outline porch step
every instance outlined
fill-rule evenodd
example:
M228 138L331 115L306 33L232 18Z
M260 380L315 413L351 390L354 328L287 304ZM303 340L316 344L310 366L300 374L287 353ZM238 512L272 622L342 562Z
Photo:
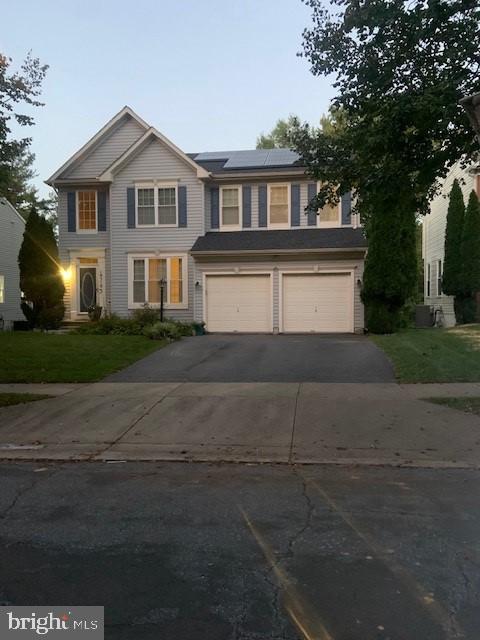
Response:
M67 329L69 330L77 328L83 325L89 321L90 320L86 319L84 320L66 320L62 321L61 325L61 329Z

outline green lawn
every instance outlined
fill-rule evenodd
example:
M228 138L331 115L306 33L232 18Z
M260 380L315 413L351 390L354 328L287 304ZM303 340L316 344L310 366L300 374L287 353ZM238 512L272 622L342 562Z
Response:
M464 412L475 415L480 416L480 397L434 397L425 399L430 402L441 405Z
M45 394L18 393L17 393L0 393L0 407L4 407L8 406L36 401L51 398L52 396Z
M165 345L165 342L150 340L142 336L86 335L64 334L48 334L28 332L0 332L0 382L29 382L33 383L52 382L88 382L98 380Z
M393 363L398 381L407 383L450 382L475 382L480 381L480 325L466 325L449 329L411 329L399 332L395 334L382 336L372 336L372 340L384 350Z

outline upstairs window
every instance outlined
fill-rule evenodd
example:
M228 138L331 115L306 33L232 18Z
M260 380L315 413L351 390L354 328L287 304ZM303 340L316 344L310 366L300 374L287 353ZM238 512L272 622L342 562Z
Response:
M287 185L269 185L269 204L268 208L269 216L269 227L287 227L290 225L289 186Z
M137 226L177 226L177 190L175 185L167 185L159 187L147 185L136 187L137 195L136 199L137 207Z
M165 307L185 307L187 302L185 288L187 260L185 256L167 256L163 257L131 257L129 289L129 306L138 307L147 304L154 306L160 306L161 298L161 288L163 282L164 302Z
M158 224L163 225L176 226L177 222L176 191L175 187L163 187L158 189Z
M137 222L138 226L151 226L155 225L155 190L152 188L139 188L137 191Z
M240 228L240 214L241 202L240 187L221 187L221 200L220 204L221 210L221 227L224 227L228 229Z
M97 196L96 191L77 191L77 209L78 213L77 228L79 231L88 232L96 232L97 228Z
M340 226L340 203L334 205L327 203L323 207L319 212L318 225L328 227Z

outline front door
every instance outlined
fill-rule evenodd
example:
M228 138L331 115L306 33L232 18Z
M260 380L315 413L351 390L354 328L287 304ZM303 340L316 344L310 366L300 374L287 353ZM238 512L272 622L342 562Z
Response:
M89 308L96 305L97 301L97 267L79 267L79 291L80 313L87 313Z

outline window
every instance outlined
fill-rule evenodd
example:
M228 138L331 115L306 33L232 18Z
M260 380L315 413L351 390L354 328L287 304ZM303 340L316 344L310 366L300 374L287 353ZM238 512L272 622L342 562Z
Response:
M430 298L431 292L431 265L429 262L427 265L427 272L426 291L426 296Z
M437 263L437 295L440 296L442 295L442 275L443 277L442 268L442 260L438 260Z
M131 257L129 272L129 306L137 307L147 304L154 306L160 306L161 298L161 289L163 283L164 303L165 307L186 307L187 301L184 286L186 279L187 260L185 256L172 256L152 257Z
M140 226L155 225L155 196L154 198L155 190L152 188L139 188L137 191L137 224Z
M97 228L97 196L96 191L77 191L77 201L78 221L77 228L79 231L90 232L96 232Z
M146 186L137 187L137 226L177 226L177 199L176 192L177 190L175 185L168 185L157 187L148 185Z
M284 227L289 226L290 209L289 204L289 185L269 185L269 226L280 226Z
M221 201L220 205L221 209L221 227L234 228L240 228L240 216L241 202L240 187L234 186L236 187L221 187Z
M177 220L176 199L176 191L175 187L163 187L158 189L158 225L176 225Z
M5 301L5 280L4 275L0 275L0 304L4 303Z
M319 210L317 218L317 222L318 226L323 227L334 227L341 226L341 200L336 204L326 203L323 208ZM322 186L319 182L318 189Z

